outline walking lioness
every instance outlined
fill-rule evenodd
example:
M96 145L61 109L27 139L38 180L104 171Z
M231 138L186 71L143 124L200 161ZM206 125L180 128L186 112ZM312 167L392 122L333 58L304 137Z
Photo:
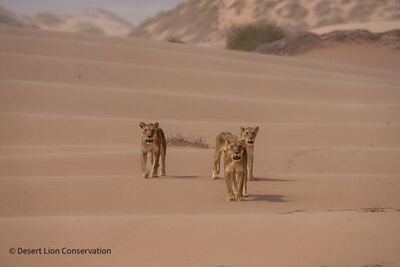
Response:
M242 140L245 144L246 145L247 157L247 170L248 178L249 180L253 180L255 179L253 173L254 155L254 151L255 139L258 133L259 129L258 125L257 127L254 128L250 127L245 127L247 128L242 127L240 128L240 132L238 136L238 139Z
M146 124L144 122L140 122L139 126L140 126L142 136L141 139L141 149L142 155L141 166L143 177L148 178L150 174L152 178L153 177L157 177L157 172L159 165L160 155L161 157L161 176L165 176L166 174L165 168L166 148L167 147L166 140L163 130L159 126L159 122ZM151 172L147 170L147 154L150 153Z
M236 136L229 132L223 132L216 136L216 143L214 156L213 179L217 179L220 172L220 159L226 140L232 141L236 139L243 141L245 143L247 155L247 173L250 180L254 179L253 173L254 153L254 149L255 139L259 130L258 126L254 128L250 127L245 128L243 127L240 128L240 133Z
M231 141L226 139L223 149L225 153L224 158L224 163L225 179L227 187L229 197L227 198L231 201L238 200L242 200L244 191L245 182L247 175L247 157L246 150L244 142L237 140Z
M224 151L225 143L227 140L231 142L235 140L239 140L244 142L246 150L247 158L247 174L245 178L243 195L247 197L247 179L254 180L253 172L254 154L254 149L255 139L259 130L258 126L254 128L250 127L245 128L243 127L240 128L240 133L236 136L229 132L223 132L216 136L216 143L214 157L214 162L213 173L212 175L213 179L217 179L220 172L220 161L221 155Z

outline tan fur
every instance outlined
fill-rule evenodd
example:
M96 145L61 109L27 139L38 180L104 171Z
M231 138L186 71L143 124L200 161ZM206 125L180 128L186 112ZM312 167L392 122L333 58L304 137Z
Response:
M226 139L224 149L225 154L224 157L224 161L225 179L227 187L229 197L227 198L231 201L238 200L242 200L243 198L244 187L247 175L247 156L245 144L241 141L237 140L231 141Z
M246 146L247 156L248 157L247 166L248 179L250 180L254 180L253 172L254 156L254 151L255 139L258 133L259 129L258 125L257 127L254 128L250 127L245 127L247 128L242 127L240 128L240 132L237 137L238 139L243 141L244 142Z
M247 175L245 178L243 195L247 197L247 179L254 180L253 172L254 154L254 142L259 130L258 126L254 128L250 127L245 128L243 127L240 128L240 133L236 136L229 132L223 132L217 135L215 148L213 173L212 175L213 179L218 179L218 175L220 172L220 161L221 155L224 151L225 143L228 139L230 141L239 140L244 142L246 148L247 160Z
M158 170L160 157L161 155L161 177L166 175L165 167L166 149L167 147L165 135L163 131L159 126L159 122L146 124L144 122L140 122L139 126L141 130L141 149L142 155L141 164L142 174L144 178L148 178L150 174L152 178L153 177L157 177ZM150 154L151 171L147 170L147 161L148 153Z

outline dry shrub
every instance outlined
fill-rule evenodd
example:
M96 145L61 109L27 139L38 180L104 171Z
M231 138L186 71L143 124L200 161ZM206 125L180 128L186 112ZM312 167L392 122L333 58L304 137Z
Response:
M236 25L231 28L228 32L226 38L226 48L236 50L248 51L252 51L263 44L273 42L281 39L285 37L285 33L283 29L274 23L263 20L258 22L240 25Z
M184 44L184 43L179 37L173 36L171 36L167 38L167 41L173 43Z
M211 147L206 141L204 137L185 136L184 136L179 133L178 134L171 136L167 138L167 144L170 146L189 147L201 148L205 148L206 149Z
M76 24L76 28L78 32L82 33L97 34L104 34L104 30L94 24L90 22L80 22Z

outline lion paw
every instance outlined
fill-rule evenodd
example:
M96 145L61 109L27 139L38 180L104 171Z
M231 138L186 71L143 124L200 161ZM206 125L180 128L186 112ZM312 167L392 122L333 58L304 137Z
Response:
M229 196L228 199L228 201L236 201L236 198L233 196Z
M143 174L144 179L145 178L148 178L150 173L147 169Z
M218 173L217 173L213 171L212 175L212 179L216 180L217 178L218 180Z

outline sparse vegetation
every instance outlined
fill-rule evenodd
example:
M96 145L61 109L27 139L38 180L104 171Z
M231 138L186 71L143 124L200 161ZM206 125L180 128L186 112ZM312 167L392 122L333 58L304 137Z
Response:
M184 44L184 43L179 37L173 36L169 36L171 37L168 37L167 41L173 43Z
M255 23L246 24L242 25L236 25L231 28L228 33L226 37L226 48L236 50L248 51L252 51L263 44L273 42L281 39L285 37L285 33L283 29L274 23L263 20Z
M206 141L204 137L195 137L188 135L190 136L184 136L179 133L177 135L171 136L167 138L167 144L171 146L189 147L202 148L206 149L211 147Z
M92 23L88 22L79 22L76 26L77 31L81 33L98 34L104 34L104 31L100 28Z
M5 26L10 26L14 27L23 26L23 24L17 16L12 12L8 10L1 5L0 6L0 25Z
M41 22L47 25L52 26L57 26L63 23L65 21L59 16L57 16L51 13L47 12L42 12L37 14L37 19Z

